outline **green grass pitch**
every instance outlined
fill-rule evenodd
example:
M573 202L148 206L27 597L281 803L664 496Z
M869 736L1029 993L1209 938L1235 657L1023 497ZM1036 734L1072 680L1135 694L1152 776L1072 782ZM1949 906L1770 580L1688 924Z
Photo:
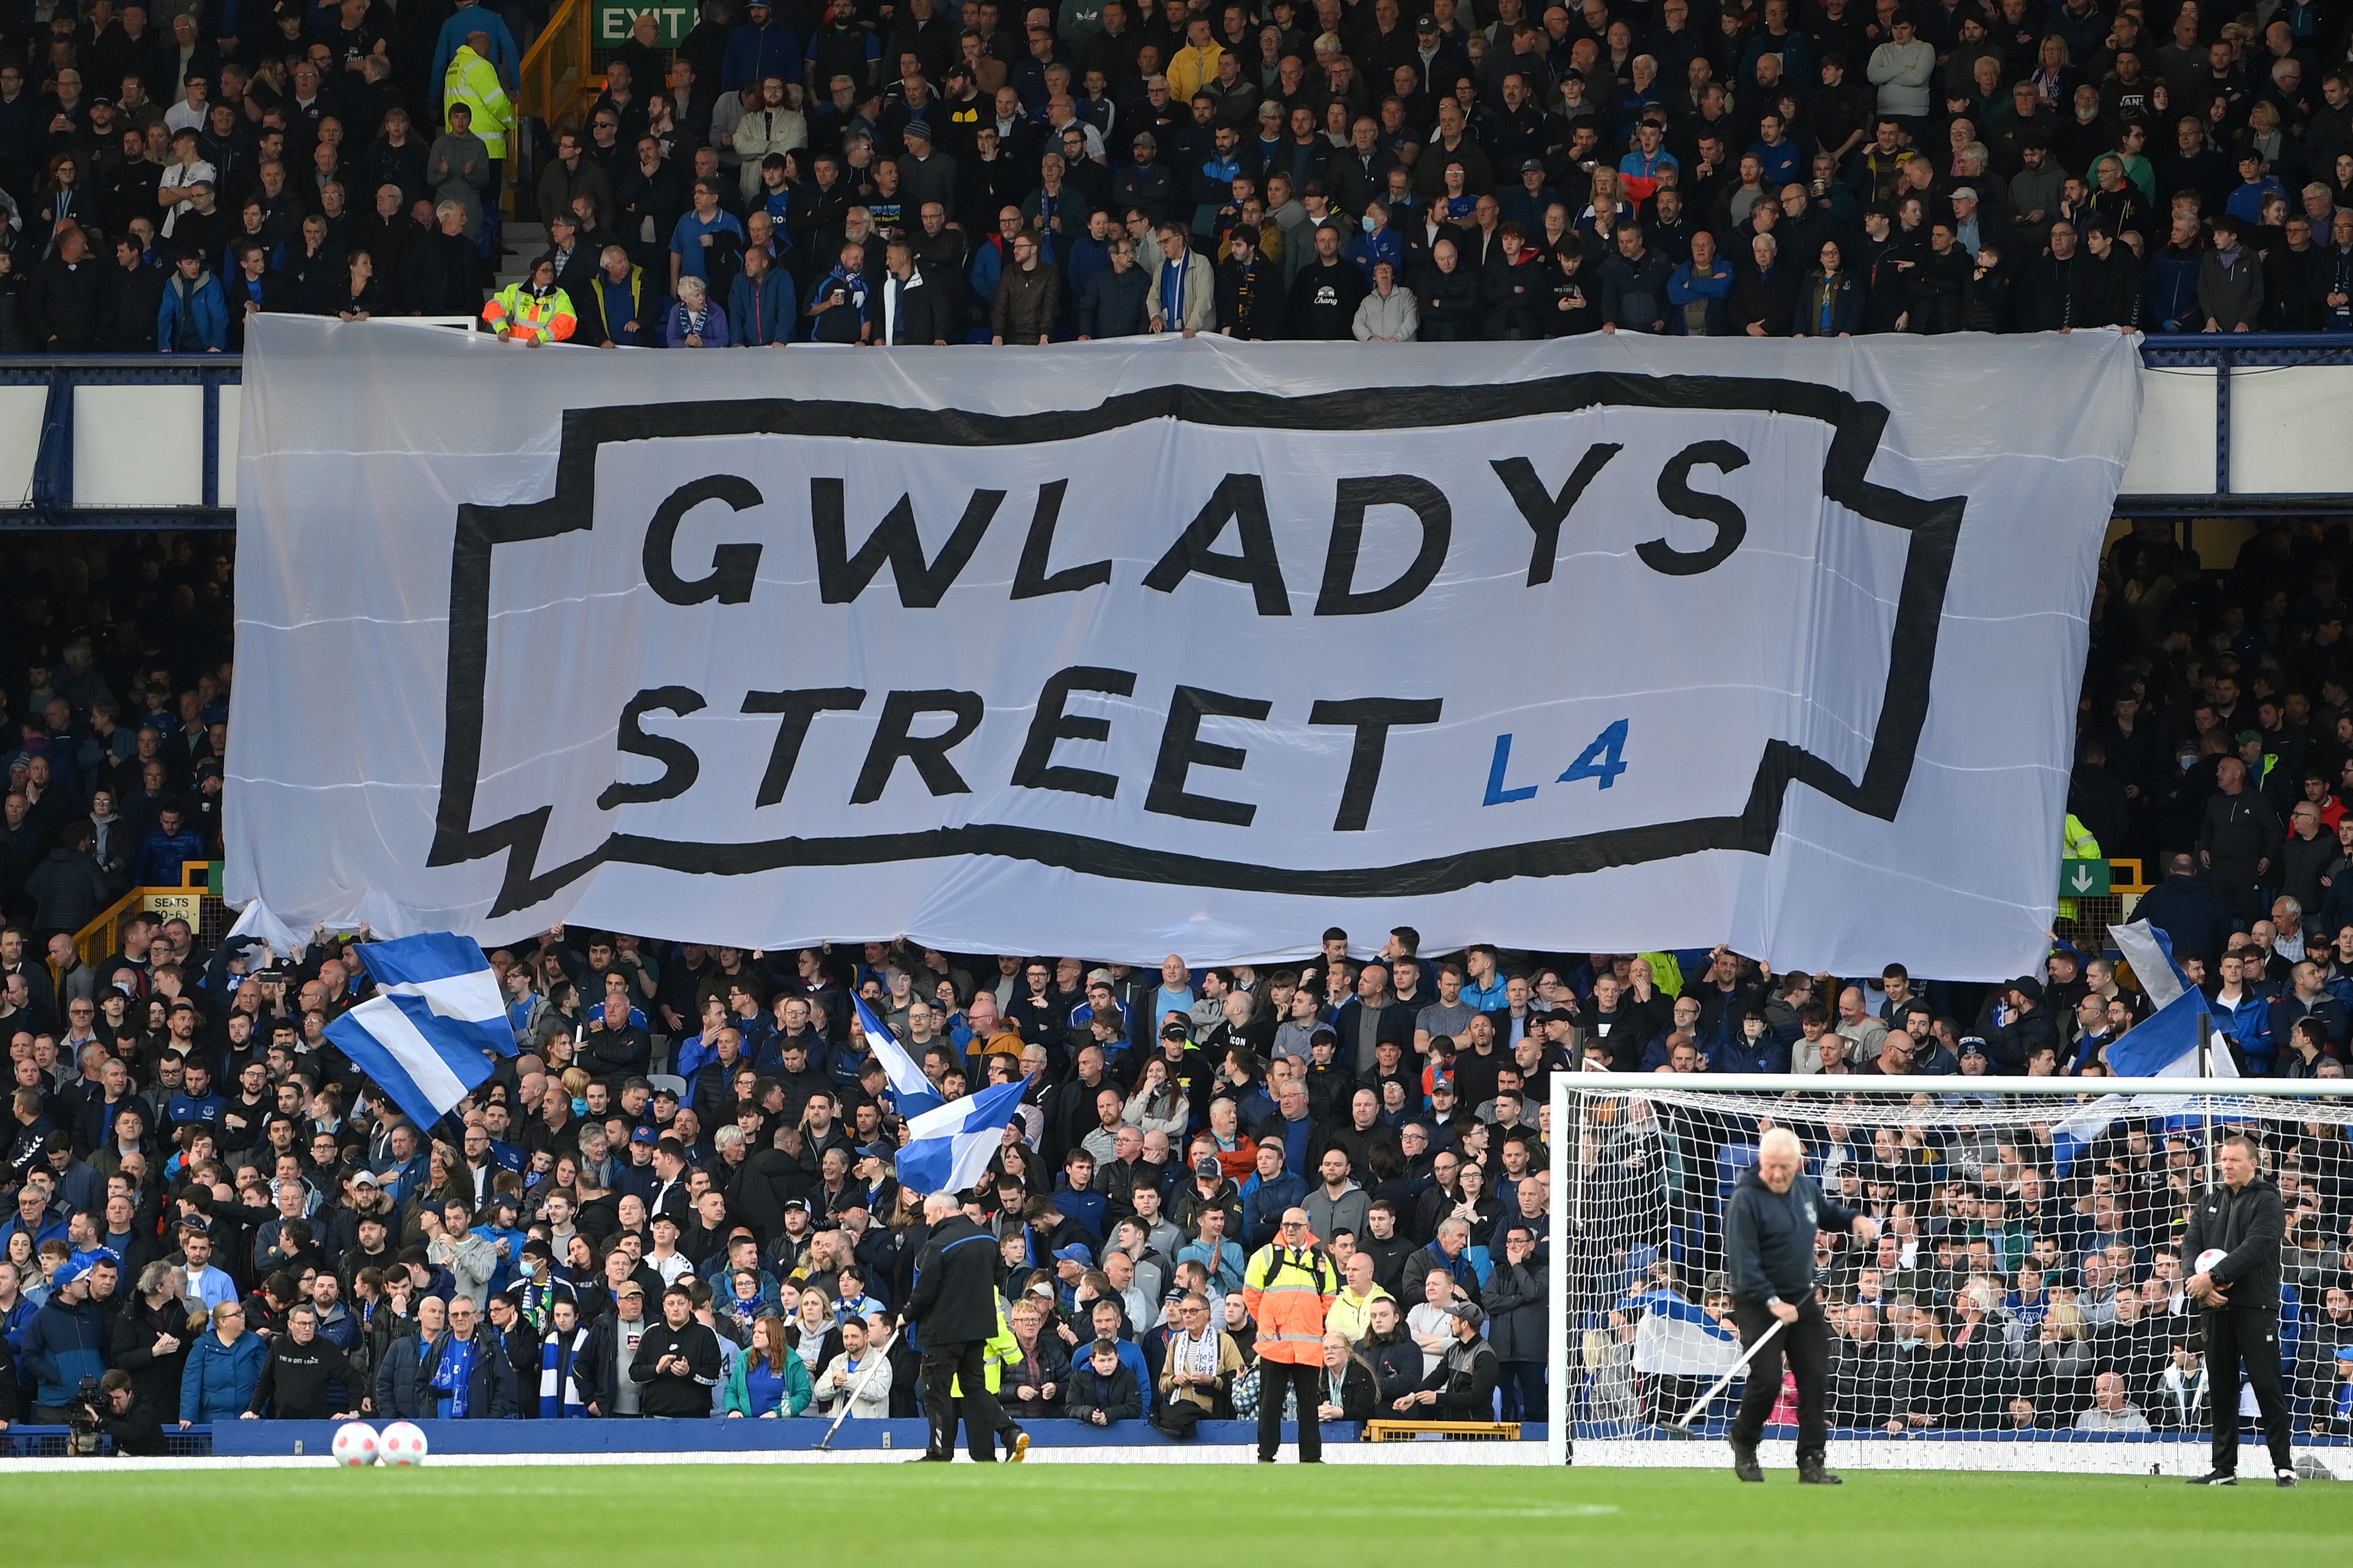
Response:
M994 1467L817 1466L454 1468L106 1473L105 1464L0 1479L0 1500L18 1542L43 1568L245 1568L285 1562L320 1568L398 1560L494 1561L503 1568L588 1568L692 1563L697 1568L769 1567L794 1555L797 1532L813 1524L834 1560L1008 1568L1114 1563L1120 1568L1198 1568L1204 1563L1334 1563L1419 1568L1448 1562L1787 1563L1797 1568L1857 1568L2223 1562L2274 1568L2353 1563L2353 1485L2314 1483L2286 1493L2265 1484L2207 1490L2157 1478L1851 1473L1841 1489L1800 1489L1787 1471L1747 1488L1721 1472L1293 1465L1274 1467L1060 1466Z

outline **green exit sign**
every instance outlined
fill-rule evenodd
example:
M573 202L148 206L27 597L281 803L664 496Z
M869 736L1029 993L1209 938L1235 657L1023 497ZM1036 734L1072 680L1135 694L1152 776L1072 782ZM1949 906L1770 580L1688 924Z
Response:
M2094 897L2109 895L2112 888L2111 867L2105 859L2064 859L2061 868L2061 897Z
M696 11L693 5L602 4L596 8L596 47L616 48L631 38L636 21L641 16L652 16L658 23L656 47L677 47L693 26Z

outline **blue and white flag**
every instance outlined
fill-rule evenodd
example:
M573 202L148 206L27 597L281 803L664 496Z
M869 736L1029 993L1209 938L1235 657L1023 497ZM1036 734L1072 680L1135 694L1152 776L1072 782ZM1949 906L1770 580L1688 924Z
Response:
M898 1152L896 1175L905 1190L920 1194L965 1192L978 1181L1003 1142L1003 1131L1015 1117L1029 1079L996 1086L972 1096L943 1104L913 1119L908 1124L910 1142Z
M2145 921L2111 928L2112 936L2158 1010L2108 1046L2105 1055L2110 1073L2125 1078L2239 1076L2227 1039L2211 1027L2211 1002L2175 963L2168 934ZM2210 1015L2208 1063L2202 1075L2199 1060L2199 1016Z
M2170 938L2167 932L2144 920L2110 928L2110 937L2129 964L2156 1010L2161 1010L2194 987L2174 960Z
M1635 1370L1648 1374L1714 1378L1737 1363L1741 1347L1731 1327L1709 1316L1703 1308L1673 1291L1661 1289L1620 1302L1620 1310L1641 1312L1632 1352Z
M328 1026L327 1037L421 1127L428 1129L491 1075L495 1056L514 1056L516 1049L496 980L478 943L470 938L438 933L356 946L378 993Z
M470 937L441 933L358 944L353 948L375 984L377 995L389 998L423 1028L429 1020L457 1037L508 1058L518 1054L508 1009L495 974L478 942Z
M893 1094L893 1104L899 1114L911 1120L942 1106L944 1102L937 1090L862 996L852 994L856 1013L870 1050L884 1068Z
M2132 1103L2128 1096L2111 1093L2074 1109L2052 1126L2052 1165L2056 1175L2063 1178L2082 1152L2104 1135L2118 1116ZM2113 1046L2109 1051L2112 1060L2116 1050Z

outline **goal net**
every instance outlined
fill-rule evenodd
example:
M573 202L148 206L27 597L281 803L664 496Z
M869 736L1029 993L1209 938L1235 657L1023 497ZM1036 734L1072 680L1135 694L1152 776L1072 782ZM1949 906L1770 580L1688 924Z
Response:
M2267 1468L2253 1391L2210 1386L2201 1345L2201 1308L2184 1295L2183 1229L2223 1138L2245 1131L2285 1203L2279 1354L2299 1452L2353 1476L2353 1149L2346 1081L2229 1082L2227 1094L2183 1079L2115 1080L2113 1093L2085 1094L2083 1080L1585 1074L1556 1076L1552 1101L1551 1440L1556 1459L1621 1464L1725 1464L1724 1436L1744 1389L1737 1376L1691 1420L1692 1443L1671 1428L1740 1360L1724 1254L1726 1207L1770 1127L1796 1132L1823 1193L1880 1223L1876 1243L1817 1233L1817 1289L1833 1334L1828 1399L1833 1463L1860 1467L2066 1469L2195 1474L2206 1466L2212 1401L2242 1409L2243 1468ZM1795 1386L1784 1373L1764 1452L1787 1462L1796 1436Z

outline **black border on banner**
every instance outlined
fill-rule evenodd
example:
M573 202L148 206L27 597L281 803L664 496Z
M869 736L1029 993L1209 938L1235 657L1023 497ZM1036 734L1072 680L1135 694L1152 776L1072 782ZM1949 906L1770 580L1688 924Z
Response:
M1831 386L1774 378L1592 373L1514 384L1374 388L1293 396L1166 385L1113 397L1090 409L1005 416L823 400L757 399L565 411L554 495L537 503L459 506L452 552L443 778L428 867L449 866L509 852L492 918L532 908L608 860L699 875L746 875L795 867L867 865L977 855L1016 858L1113 880L1347 899L1435 894L1514 878L1577 875L1723 848L1768 855L1788 785L1798 782L1863 815L1893 821L1905 795L1926 718L1945 596L1967 498L1920 499L1867 480L1890 411ZM1767 742L1743 813L1480 848L1388 866L1309 870L1227 860L1033 827L982 824L900 833L709 844L613 833L594 851L543 871L536 864L554 804L478 828L472 823L485 724L491 565L496 548L593 529L596 453L607 442L761 434L829 437L941 447L1004 446L1073 438L1164 417L1212 426L1299 430L1400 430L1451 426L1604 407L1778 413L1831 426L1822 493L1860 516L1910 534L1879 721L1862 779L1850 779L1830 763L1778 738Z

